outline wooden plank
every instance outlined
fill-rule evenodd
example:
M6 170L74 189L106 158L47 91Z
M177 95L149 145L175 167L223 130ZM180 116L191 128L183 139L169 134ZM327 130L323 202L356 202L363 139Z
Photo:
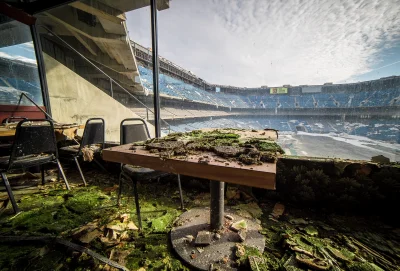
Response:
M155 154L151 154L142 147L138 147L134 150L130 150L132 144L128 144L102 150L102 155L104 160L114 162L139 166L167 172L207 179L268 189L275 190L276 163L264 163L261 165L250 165L252 166L241 165L236 162L224 161L225 159L219 157L212 153L204 153L201 155L188 155L187 160L179 159L169 159L161 158ZM200 163L198 158L207 156L208 163Z

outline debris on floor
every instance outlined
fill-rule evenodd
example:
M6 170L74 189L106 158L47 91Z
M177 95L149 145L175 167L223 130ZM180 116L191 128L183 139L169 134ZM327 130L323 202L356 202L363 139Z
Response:
M210 245L211 243L211 233L208 231L199 231L195 240L195 245L197 246L201 246Z
M117 208L117 177L95 171L85 172L89 185L85 187L80 186L81 181L78 172L68 169L67 174L70 181L72 190L68 191L63 188L63 184L58 182L54 172L46 176L47 180L54 179L43 186L33 179L29 180L35 189L22 190L16 190L16 197L23 212L16 216L11 215L11 207L7 206L4 199L0 216L0 270L116 270L106 260L132 270L190 270L187 266L172 253L169 237L169 232L181 214L179 197L173 197L177 188L175 180L171 181L167 179L157 183L153 182L139 183L138 188L142 215L143 229L139 232L132 188L127 186L123 193L121 206ZM225 228L232 229L235 244L232 259L227 252L222 252L218 260L207 265L210 270L279 270L289 271L312 270L340 270L363 271L400 270L400 231L398 227L385 223L376 217L360 216L318 212L281 201L264 198L249 202L236 187L230 187L231 197L226 207L236 212L224 215ZM225 238L226 232L201 232L183 235L184 242L194 247L187 252L194 261L206 253L208 245ZM207 188L184 189L185 206L190 210L209 205L210 198ZM255 221L259 227L258 231L265 240L265 249L261 252L246 244L252 236L245 221L237 218L236 214L240 214L246 220ZM31 236L41 239L52 238L89 250L85 252L66 248L67 246L50 242L22 241ZM14 238L12 247L7 243L6 236ZM17 186L27 186L18 181Z
M284 205L280 203L276 203L273 208L273 210L270 216L270 219L274 219L277 220L283 215L285 208L285 206Z

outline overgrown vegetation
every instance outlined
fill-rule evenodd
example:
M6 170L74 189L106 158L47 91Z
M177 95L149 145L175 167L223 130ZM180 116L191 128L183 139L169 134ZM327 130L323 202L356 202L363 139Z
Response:
M143 266L147 270L187 270L172 253L168 241L168 233L174 220L180 215L179 204L179 198L175 193L175 184L172 188L168 183L158 184L152 183L139 186L143 226L142 232L128 231L125 236L119 236L115 239L106 237L107 225L124 214L134 219L136 225L136 212L131 189L124 194L121 207L116 207L116 187L101 184L101 180L97 180L88 187L78 187L74 185L72 191L67 191L57 184L55 189L51 184L45 186L38 193L23 196L19 198L19 207L24 211L15 217L6 212L0 216L0 236L10 236L14 238L13 242L0 242L0 270L100 270L105 264L85 254L75 252L59 245L48 243L19 241L19 239L28 236L48 236L59 237L87 247L106 257L122 263L130 269L136 270ZM115 178L104 174L101 178L112 179L116 182Z
M255 130L250 135L244 136L244 131L240 131L231 129L215 129L217 130L205 131L197 130L186 133L173 133L161 139L151 139L144 142L140 142L134 143L132 148L134 149L138 146L143 146L152 153L156 153L163 157L170 158L174 157L184 159L190 155L200 155L204 152L210 152L228 161L237 161L242 164L248 165L261 164L264 162L276 162L278 156L284 153L283 149L274 141L270 137L265 136L266 132Z
M393 216L392 210L393 206L400 206L400 169L392 165L377 165L372 163L362 162L356 162L337 160L330 160L330 162L321 162L287 159L283 158L278 162L277 167L276 191L259 191L263 196L292 203L300 207L310 207L327 212L354 213L368 215L378 215L393 223L399 223L397 218Z
M400 231L396 228L397 216L396 209L400 204L400 168L395 166L353 162L340 160L323 162L281 159L278 163L277 191L256 190L230 185L226 194L227 207L244 217L260 220L261 226L259 231L265 236L266 249L261 253L250 247L236 246L234 254L238 270L351 270L360 271L400 270ZM131 270L189 270L172 252L168 234L175 220L180 214L176 178L172 176L159 182L140 183L138 187L142 214L143 228L141 232L134 230L122 232L114 239L106 230L108 225L117 219L116 225L123 224L118 221L125 214L137 225L132 189L125 184L121 207L116 207L117 185L116 177L108 174L88 173L89 187L80 187L72 183L72 191L67 191L56 181L38 189L36 194L17 196L22 213L15 217L10 214L10 207L0 215L0 270L107 270L105 264L84 253L79 253L55 244L31 242L4 242L4 236L22 237L27 236L56 236L87 247L106 257L123 264ZM183 180L186 207L209 206L208 182L189 179ZM278 200L287 207L280 219L270 218L274 205ZM383 224L380 216L393 224ZM214 266L223 269L222 263Z

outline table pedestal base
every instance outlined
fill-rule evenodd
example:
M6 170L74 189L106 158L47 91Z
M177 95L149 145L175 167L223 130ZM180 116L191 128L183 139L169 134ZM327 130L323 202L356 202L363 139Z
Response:
M223 223L222 227L217 236L210 228L210 208L194 208L182 214L175 223L171 231L171 237L172 247L182 259L191 266L201 270L209 270L211 265L215 268L220 267L225 270L236 270L235 260L236 244L240 244L246 246L255 247L262 253L265 246L264 236L259 233L260 225L253 219L246 219L235 214L235 212L228 209L225 210L225 215L229 215L233 220L223 218ZM241 241L238 233L230 229L231 222L236 222L241 220L245 220L247 225L246 237L244 241ZM209 245L196 245L196 237L200 231L209 231L211 241Z

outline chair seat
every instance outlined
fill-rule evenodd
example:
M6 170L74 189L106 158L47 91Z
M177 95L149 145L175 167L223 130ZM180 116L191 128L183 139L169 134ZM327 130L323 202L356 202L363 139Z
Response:
M170 173L168 173L151 169L129 165L123 165L122 167L122 171L127 174L127 175L133 179L140 180L148 180L166 176Z
M69 146L63 147L59 149L59 155L62 156L66 155L65 156L69 155L73 156L78 154L80 145L73 145ZM101 151L101 147L97 145L91 145L90 148L94 153L97 153Z
M54 161L57 158L52 154L43 154L41 155L31 155L18 158L18 159L14 160L13 164L12 169L16 169L27 168L47 163ZM7 169L10 157L11 156L2 156L4 157L0 157L0 169Z

